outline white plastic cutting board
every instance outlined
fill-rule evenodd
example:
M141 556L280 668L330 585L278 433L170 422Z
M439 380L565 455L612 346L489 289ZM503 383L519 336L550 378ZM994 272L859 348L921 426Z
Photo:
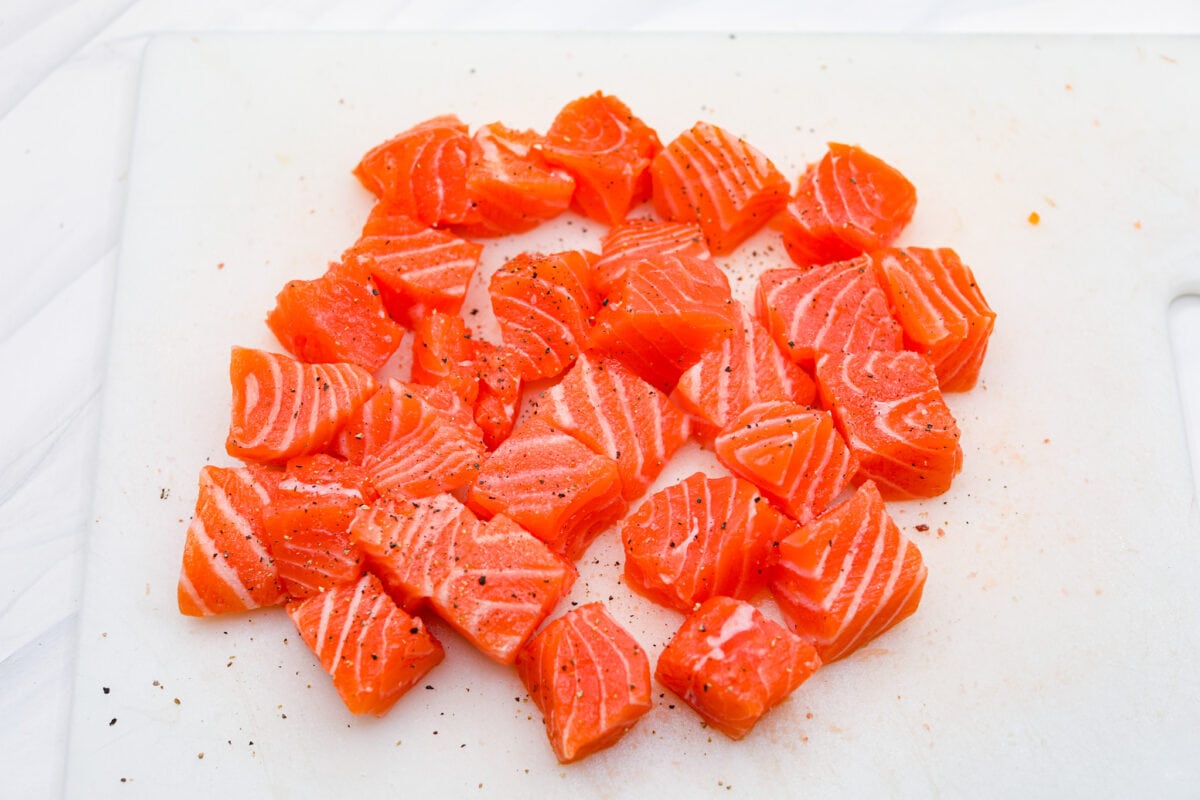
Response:
M130 178L67 776L70 797L544 797L1181 796L1195 793L1200 774L1200 533L1166 331L1169 300L1200 284L1200 40L736 36L337 36L167 37L148 50ZM232 463L222 451L228 403L227 362L229 345L275 346L261 319L285 279L316 276L355 237L370 201L349 172L365 149L424 118L453 111L474 127L495 120L544 130L561 104L598 88L619 95L667 140L701 118L743 134L794 178L830 139L859 143L901 168L919 188L920 206L904 243L954 246L971 266L999 318L980 388L949 399L962 427L966 466L950 493L929 502L892 505L897 522L922 548L930 573L920 612L853 657L822 670L738 744L707 728L669 692L618 746L567 768L554 762L536 710L512 672L488 662L446 632L447 660L383 719L352 719L281 611L201 622L179 616L174 603L178 561L202 463ZM572 600L602 599L656 658L680 617L650 608L618 585L620 548L610 534L590 555ZM535 248L597 247L599 226L567 217L525 242ZM765 234L728 262L737 274L784 262L781 248ZM706 460L692 451L663 482ZM488 266L516 250L512 243L489 248Z

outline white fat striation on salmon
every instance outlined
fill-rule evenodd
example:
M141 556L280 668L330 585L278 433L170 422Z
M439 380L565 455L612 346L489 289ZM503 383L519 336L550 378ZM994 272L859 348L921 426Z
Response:
M800 635L810 638L826 663L848 654L915 611L922 593L927 572L918 549L902 534L885 509L883 500L874 484L868 480L849 500L803 527L781 544L780 559L771 581L772 592Z
M369 372L355 365L342 363L306 364L285 356L258 350L233 347L230 371L233 394L230 431L227 441L227 452L236 457L267 462L278 462L296 456L320 451L329 444L349 417L376 389L377 385Z
M178 587L178 601L182 614L204 616L241 611L282 603L286 598L278 581L277 571L267 546L262 513L270 498L266 488L249 469L206 466L200 472L198 497L193 518L187 530Z
M601 294L613 293L620 285L629 266L641 260L661 256L676 255L704 259L711 257L701 229L693 223L665 222L647 219L630 219L611 228L601 241L601 257L593 264L595 286Z
M769 506L749 482L730 476L710 478L699 472L654 494L624 523L621 534L625 555L625 578L632 588L663 604L686 613L697 603L719 594L747 600L766 587L767 573L779 541L791 533L795 524Z
M481 247L448 232L430 228L392 228L387 233L362 237L344 256L347 260L353 259L367 268L376 281L384 286L409 295L435 295L445 305L455 309L464 298L467 285L479 262Z
M734 473L751 482L778 504L798 523L806 523L827 507L850 481L858 469L857 459L835 427L833 417L825 410L807 408L788 401L769 401L749 406L715 437L714 448L720 461Z
M689 418L663 394L614 359L595 359L585 354L580 356L561 381L540 395L533 412L600 453L614 459L620 469L623 494L629 501L640 497L661 471L670 457L686 440L690 431Z
M816 392L813 381L802 369L783 354L768 332L741 303L734 303L733 333L703 355L699 361L682 374L671 397L682 408L715 428L722 428L752 403L770 400L785 400L807 405L812 403Z
M804 269L792 267L766 271L760 277L756 295L756 313L782 350L798 363L809 364L821 353L854 353L875 350L899 351L903 344L901 328L890 314L886 295L876 279L868 259L860 258Z

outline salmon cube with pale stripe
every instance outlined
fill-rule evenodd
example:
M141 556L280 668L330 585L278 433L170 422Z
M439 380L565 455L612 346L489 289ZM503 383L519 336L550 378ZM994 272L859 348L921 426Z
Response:
M539 416L526 421L488 457L467 493L467 504L484 518L501 513L520 524L556 552L573 562L578 560L595 537L624 514L628 504L621 493L621 480L617 464L612 458L595 452L571 436L555 428Z
M625 581L630 587L659 604L687 613L698 603L719 595L749 600L764 589L780 541L791 533L796 524L770 506L752 484L730 475L710 478L700 471L651 495L623 524L620 532L625 554Z
M695 608L659 656L655 672L656 679L686 702L709 724L734 740L743 739L770 709L782 702L816 671L822 661L811 644L765 616L747 602L727 597L713 597Z
M275 463L297 456L320 452L329 445L352 414L376 391L377 385L371 374L359 366L343 363L307 364L279 354L235 346L231 350L230 377L232 388L231 422L225 448L230 455L246 460Z
M478 373L474 364L476 352L473 339L461 316L434 310L414 323L411 377L412 383L430 386L441 384L463 400L466 405L473 406L479 391Z
M780 558L771 578L771 590L797 634L811 641L826 664L848 655L912 614L920 603L927 572L919 550L900 531L884 507L883 499L873 483L867 480L849 499L802 527L780 544Z
M805 371L783 354L769 333L744 305L735 301L732 334L704 353L699 361L681 375L671 395L673 402L693 416L693 432L705 441L709 441L747 407L753 403L772 400L790 401L803 406L812 405L817 393L812 379Z
M823 159L809 167L800 179L796 194L776 220L789 256L801 268L849 259L891 244L911 221L916 205L916 190L903 174L882 160L855 146L831 142Z
M790 188L787 180L767 157L744 140L717 126L698 121L692 128L682 133L656 156L651 166L654 207L659 216L671 221L696 223L705 235L709 249L715 254L729 253L774 217L787 204Z
M398 502L384 501L360 509L351 525L351 537L366 555L371 568L408 611L428 606L485 654L499 663L512 663L517 652L570 589L577 575L574 567L517 524L500 515L485 524L455 498L444 494L424 499Z
M261 514L270 500L268 488L260 478L261 469L206 466L200 470L198 496L193 517L187 529L176 599L181 613L191 616L206 616L243 611L284 603L287 598L279 582L278 573L268 547Z
M736 474L749 481L781 507L797 522L804 524L828 507L859 470L857 459L836 428L829 411L801 406L788 401L767 401L749 406L715 437L714 449L720 462Z
M795 362L809 368L822 353L855 353L876 350L900 350L903 346L902 328L891 315L887 298L866 257L803 269L790 267L766 271L760 275L755 298L755 312L782 350Z
M584 354L558 383L538 394L532 404L532 415L540 416L597 452L616 460L620 472L623 496L630 501L636 500L659 475L669 459L687 440L690 429L689 417L669 400L668 396L645 381L614 358L597 358Z
M397 607L374 576L366 574L356 581L339 584L305 600L290 603L286 609L302 637L332 679L335 688L349 711L356 714L382 715L444 658L444 651L440 643L427 629L420 618L412 617Z
M975 386L996 316L987 303L970 268L965 265L953 249L911 248L885 249L871 253L871 259L903 330L906 348L922 353L932 361L942 391L967 391Z
M560 763L571 763L616 744L652 707L650 666L646 652L628 632L617 624L601 603L582 605L553 620L520 651L516 663L519 677L544 717L544 725L551 745Z
M704 259L711 258L703 233L696 224L635 218L614 226L602 237L600 257L593 266L593 281L597 291L602 296L612 294L618 290L629 267L643 260L663 256L677 256Z
M835 422L859 463L858 480L872 479L886 499L905 499L936 496L948 490L955 475L961 470L963 456L959 428L940 391L934 369L927 359L913 351L824 356L817 362L816 377L822 404L832 411Z

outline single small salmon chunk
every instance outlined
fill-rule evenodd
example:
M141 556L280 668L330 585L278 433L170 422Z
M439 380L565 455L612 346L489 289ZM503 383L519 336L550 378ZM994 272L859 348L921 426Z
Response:
M226 444L227 453L237 458L263 462L284 462L290 458L322 451L328 446L348 419L378 388L371 374L359 366L343 363L307 364L279 354L235 346L231 350L230 377L232 388L231 422Z
M613 459L595 452L571 436L555 428L539 416L525 422L487 458L467 494L467 504L482 517L504 514L523 526L557 553L576 563L594 538L623 515L628 505L621 493L621 481L617 464Z
M479 389L473 412L473 418L481 430L481 436L487 448L494 451L510 434L518 416L524 383L517 366L520 358L508 348L479 338L475 343L476 352L475 363Z
M618 359L652 385L670 393L683 371L696 363L714 344L733 332L733 309L729 281L724 272L712 261L675 254L658 255L629 266L620 285L612 297L596 314L589 341L592 350Z
M356 364L372 372L378 370L399 346L405 330L387 315L375 284L368 270L356 263L334 265L321 277L310 281L294 280L287 283L277 296L275 307L267 314L266 323L285 349L301 361L313 363L343 362Z
M359 506L373 501L376 495L363 469L328 455L321 454L289 460L284 472L274 473L268 482L270 501L263 512L263 523L281 583L291 599L303 599L320 593L338 584L355 582L364 571L362 554L350 539L348 528Z
M493 310L500 327L504 344L512 354L518 374L525 380L554 377L566 370L587 344L591 319L598 305L591 285L591 264L597 256L585 251L568 251L552 254L522 253L507 262L492 275L488 289Z
M444 650L438 641L425 627L420 618L412 617L396 606L373 575L365 574L356 581L340 584L307 599L290 603L286 609L302 637L333 681L334 686L349 711L355 714L383 715L411 688L444 658Z
M717 435L714 446L718 459L730 470L753 484L799 523L805 523L827 508L857 473L859 463L836 428L832 416L828 411L806 407L787 401L766 401L748 407Z
M468 406L473 406L479 391L478 371L475 366L475 343L461 316L434 310L415 323L411 377L413 383L431 386L441 384L463 400Z
M602 237L600 258L593 265L593 281L597 291L602 297L613 294L620 286L628 267L643 260L675 255L688 258L707 259L711 258L703 233L696 224L633 218L614 226Z
M796 194L776 220L789 256L801 268L849 259L892 244L912 219L917 200L915 188L900 172L880 159L855 146L829 142L827 152L819 162L810 166L800 180Z
M359 265L370 273L379 291L382 302L389 315L399 323L411 327L424 315L435 309L450 314L457 314L461 309L469 282L479 263L483 245L463 239L448 231L429 228L412 219L396 214L394 208L381 202L374 208L361 238L342 254L342 263Z
M996 316L985 299L970 268L964 264L954 250L947 248L884 249L871 253L871 259L903 329L906 348L922 353L932 361L942 391L968 391L976 384Z
M805 371L783 354L765 327L741 303L734 301L733 333L701 356L700 360L681 375L670 398L693 417L693 432L703 441L709 441L752 403L772 400L790 401L803 406L811 405L816 397L815 383Z
M715 597L706 601L691 613L658 658L655 674L656 679L686 702L708 723L734 740L742 739L768 711L786 699L820 667L821 659L811 644L763 615L749 603L726 597Z
M823 406L830 409L839 429L859 463L858 480L872 479L886 499L928 498L944 493L963 464L959 428L941 393L932 365L918 353L904 351L892 353L877 352L836 357L827 355L817 362L817 384Z
M520 651L516 662L519 675L534 702L542 712L549 741L560 763L571 763L617 743L652 707L649 660L645 652L632 636L614 621L601 603L590 603L577 607L552 621Z
M200 471L198 496L193 517L187 529L177 594L180 613L190 616L211 616L282 604L286 600L267 541L261 513L271 499L267 488L257 476L264 470L205 466Z
M852 497L796 531L780 545L780 559L771 578L771 590L798 635L811 640L825 664L844 657L913 613L920 602L927 573L918 548L904 537L884 507L884 501L874 484L869 480L860 486Z
M364 187L424 226L470 223L475 219L467 187L471 142L466 124L453 115L443 115L420 123L368 151L353 172Z
M453 497L445 494L425 499L399 502L383 501L360 509L351 525L351 537L365 553L372 569L407 610L429 607L491 659L510 665L521 647L570 589L577 574L575 568L514 522L500 515L485 524Z
M597 92L568 103L558 114L547 131L542 151L546 161L569 172L575 180L574 206L583 214L603 224L614 225L624 220L630 209L650 196L649 165L661 146L656 133L640 119L617 97Z
M654 206L659 216L667 220L696 223L704 233L709 249L715 254L729 253L774 217L788 202L789 182L767 157L744 140L711 123L697 122L692 128L682 133L656 156L651 166Z
M903 346L902 329L890 313L886 295L875 276L869 261L866 257L803 269L791 267L765 271L760 275L755 298L757 316L770 332L778 345L793 361L810 368L821 353L855 353L873 350L900 350Z
M669 459L687 439L690 431L689 417L669 400L667 395L653 387L615 359L597 358L584 354L557 384L542 392L535 398L531 414L540 416L597 452L616 460L621 476L622 494L629 501L636 500L659 475Z
M650 496L623 524L621 534L625 555L625 581L630 587L659 604L687 613L698 603L719 595L749 600L765 588L779 542L793 531L796 524L774 509L749 482L730 476L711 478L699 472Z
M565 170L551 166L542 154L543 136L531 130L515 130L496 122L477 129L472 141L466 188L477 222L459 229L464 236L489 237L526 232L564 212L569 207L575 188L575 181Z

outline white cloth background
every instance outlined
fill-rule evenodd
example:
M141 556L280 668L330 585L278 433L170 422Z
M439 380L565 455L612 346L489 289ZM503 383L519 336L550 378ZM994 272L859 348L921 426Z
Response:
M926 0L825 2L693 0L609 0L603 4L544 0L392 0L263 0L212 0L202 3L166 0L0 0L0 243L0 377L0 711L1 797L56 797L60 792L75 645L74 638L95 465L95 454L124 186L141 53L151 35L172 31L485 30L651 30L933 32L1200 33L1200 4L1192 0L1142 0L1138 3L1077 0ZM1200 324L1179 313L1175 327L1178 359L1200 365ZM1192 420L1200 419L1200 387L1191 389ZM1200 301L1176 304L1194 309L1191 318L1200 320Z

